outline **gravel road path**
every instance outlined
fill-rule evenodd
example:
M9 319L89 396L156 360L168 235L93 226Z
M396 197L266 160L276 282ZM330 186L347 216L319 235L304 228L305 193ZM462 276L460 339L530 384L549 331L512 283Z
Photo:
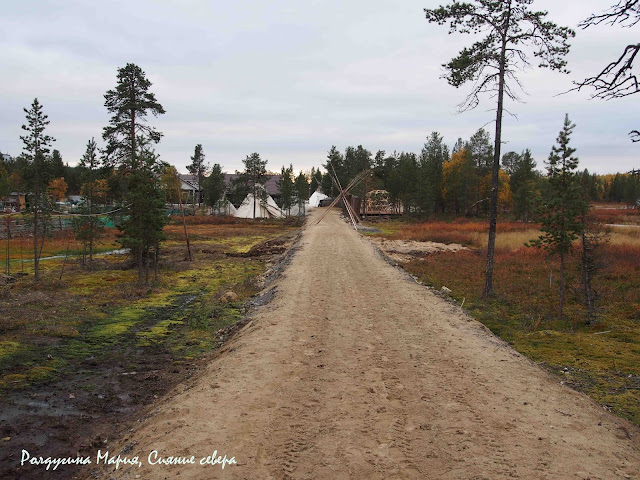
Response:
M331 212L319 225L304 229L302 245L278 282L274 300L263 308L223 350L193 384L180 386L155 406L150 416L118 443L120 447L134 443L128 455L139 455L144 466L110 473L109 478L366 479L591 479L640 478L640 431L567 387L507 346L459 309L411 280L405 274L384 261L370 243ZM163 456L195 456L196 465L162 466L148 464L148 455L153 449ZM201 466L198 461L214 452L237 460L237 465Z

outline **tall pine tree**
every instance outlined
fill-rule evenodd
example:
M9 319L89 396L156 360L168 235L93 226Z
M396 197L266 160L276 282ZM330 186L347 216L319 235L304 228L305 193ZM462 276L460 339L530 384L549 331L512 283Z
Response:
M518 70L530 66L529 57L531 50L539 62L539 66L567 73L565 57L569 50L568 39L575 35L571 29L558 26L546 19L547 12L529 9L534 0L476 0L471 3L455 1L448 5L425 10L427 21L443 25L449 22L449 33L458 32L472 35L477 39L470 47L463 48L457 56L444 66L447 71L445 77L452 86L459 87L470 80L474 85L471 92L461 104L462 110L475 108L479 103L480 96L487 93L496 99L495 129L493 159L488 166L491 172L491 182L487 260L483 296L491 295L493 291L493 274L498 202L499 178L502 138L502 123L505 97L518 100L514 88L520 85L516 76ZM477 40L479 33L484 37Z
M290 216L291 207L295 204L296 198L296 194L294 190L293 169L292 164L288 168L282 167L280 180L278 182L280 193L281 210ZM302 214L300 210L298 214Z
M205 157L202 146L201 144L197 144L194 150L194 154L191 158L192 163L187 166L188 171L198 179L198 205L202 204L203 196L203 188L204 180L207 174L208 166L205 162Z
M203 184L204 201L208 205L217 210L217 212L226 211L228 202L225 196L225 192L227 188L225 181L225 176L220 165L216 163L213 166L208 176L204 179Z
M38 246L39 230L39 221L44 217L44 227L46 224L48 199L46 193L46 189L51 176L50 162L47 161L47 155L54 138L45 134L45 128L49 123L48 116L43 113L43 108L36 97L29 110L25 109L27 124L21 127L26 131L25 135L20 137L24 144L24 157L26 161L26 168L23 174L27 184L31 191L30 208L33 214L34 275L35 282L39 280L39 250ZM43 226L43 235L46 233Z
M81 188L84 201L80 208L80 212L81 216L74 218L73 226L76 233L76 238L82 241L89 254L89 269L93 270L94 266L93 261L93 256L94 242L104 230L104 226L96 214L96 204L101 192L98 176L99 163L97 154L98 150L94 137L87 144L85 153L80 161L80 165L83 169L82 177L84 181Z
M105 93L105 106L112 116L109 123L103 130L103 138L107 143L104 153L104 164L116 168L125 185L124 201L129 218L121 225L123 232L120 242L125 248L130 248L138 268L138 283L143 284L143 275L146 266L146 278L148 282L149 251L153 247L156 257L164 223L163 209L159 207L163 197L155 175L160 167L159 159L152 150L152 146L160 141L162 134L146 123L149 113L156 117L166 112L157 101L154 94L149 91L151 84L139 66L129 63L118 71L116 88Z
M557 145L553 146L547 164L547 176L550 189L549 198L540 205L539 212L542 233L539 238L530 242L531 245L543 248L560 257L560 286L559 315L562 316L565 299L565 269L566 259L573 249L573 242L581 236L584 228L583 218L590 207L584 198L577 173L578 159L573 156L575 149L569 146L570 136L575 126L570 121L566 114L563 128L557 138Z

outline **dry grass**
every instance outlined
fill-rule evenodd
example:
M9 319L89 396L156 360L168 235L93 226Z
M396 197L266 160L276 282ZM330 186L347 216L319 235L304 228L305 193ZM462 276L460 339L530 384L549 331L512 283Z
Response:
M640 225L640 209L635 209L627 208L618 204L594 204L590 214L601 223L610 224L619 224Z
M443 222L439 221L414 224L395 222L389 225L390 231L384 236L390 239L399 239L421 241L431 241L449 244L454 243L477 247L486 246L488 239L486 222L464 219L451 222ZM509 248L506 246L520 246L532 238L529 232L537 232L535 224L516 222L503 222L498 224L498 230L496 243L498 248Z
M404 265L406 270L437 289L444 285L453 290L453 298L464 302L472 315L523 353L561 375L566 383L588 394L617 413L640 424L640 337L640 228L612 228L610 243L602 248L599 258L601 269L594 279L594 287L598 294L598 321L592 328L585 326L586 313L583 304L578 249L567 261L567 298L563 318L558 318L558 293L559 261L542 250L522 246L526 242L537 237L540 232L533 224L506 222L498 225L494 278L496 296L488 300L481 298L486 258L487 222L466 220L459 222L438 222L415 224L396 222L375 225L383 229L381 236L392 239L427 240L464 243L472 249L455 253L441 253L414 260Z

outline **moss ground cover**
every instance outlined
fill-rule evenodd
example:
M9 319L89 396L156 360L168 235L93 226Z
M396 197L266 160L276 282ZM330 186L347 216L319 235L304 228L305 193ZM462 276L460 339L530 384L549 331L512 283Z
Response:
M183 226L172 222L164 228L168 238L159 263L158 278L142 289L137 286L135 273L126 254L104 256L96 258L96 271L90 272L73 253L66 261L60 258L43 261L43 279L37 286L32 283L30 262L20 263L20 238L11 241L12 272L25 271L12 283L0 287L0 391L12 390L76 371L79 363L91 358L99 360L118 352L126 363L128 354L146 348L163 349L177 359L194 357L216 346L215 332L237 321L243 315L242 302L257 291L260 283L255 280L266 270L265 258L231 255L247 252L256 245L268 240L296 232L298 225L287 222L251 222L232 219L210 221L209 217L194 217L188 225L193 261L187 262ZM76 252L81 251L66 232L61 232L44 242L43 256L57 255L69 248ZM104 250L115 250L115 231L109 231L99 245ZM217 300L226 290L233 290L239 297L238 302L223 305ZM23 240L23 257L28 257L27 240ZM66 267L60 280L63 262Z

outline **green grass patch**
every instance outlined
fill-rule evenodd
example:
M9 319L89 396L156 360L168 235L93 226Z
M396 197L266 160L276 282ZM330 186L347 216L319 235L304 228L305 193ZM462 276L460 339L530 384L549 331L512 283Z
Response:
M20 277L0 297L0 386L1 390L12 390L47 381L59 375L88 374L95 366L87 369L83 362L90 358L91 364L100 366L114 361L134 371L139 362L138 355L169 354L173 361L200 356L218 345L217 331L238 321L243 316L242 301L257 291L255 279L265 271L265 263L259 258L225 256L224 252L245 253L257 244L293 231L296 227L283 222L242 222L229 224L189 224L194 260L188 263L185 258L186 249L181 225L167 226L169 240L163 244L158 280L145 287L137 287L137 270L123 268L128 255L101 256L95 271L91 272L75 258L68 258L63 278L59 280L63 259L42 261L42 281L34 286L31 275ZM45 252L65 251L68 238L45 240ZM240 304L221 305L217 298L230 289L240 297ZM24 257L28 252L28 244L24 241ZM15 249L19 242L15 240L10 248ZM30 266L25 262L25 271L30 273Z

